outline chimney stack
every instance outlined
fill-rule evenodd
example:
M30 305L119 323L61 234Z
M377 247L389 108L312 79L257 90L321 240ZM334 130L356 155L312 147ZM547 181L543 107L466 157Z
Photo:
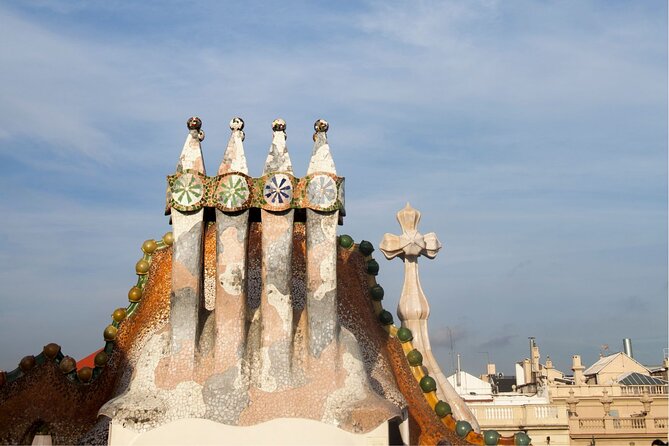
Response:
M582 385L584 382L584 377L583 372L585 368L581 363L581 359L580 355L572 355L572 368L574 379L575 385Z
M526 358L525 358L522 365L524 377L525 384L530 384L532 381L532 376L531 363L530 359Z
M460 359L460 355L458 352L457 356L457 360L456 379L456 383L457 387L461 387L461 368Z
M631 358L633 358L632 342L630 338L624 338L623 341L623 350L625 354Z

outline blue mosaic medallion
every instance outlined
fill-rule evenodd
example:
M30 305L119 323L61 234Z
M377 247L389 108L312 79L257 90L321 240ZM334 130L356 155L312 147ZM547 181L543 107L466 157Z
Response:
M266 201L271 204L277 206L290 204L293 194L293 189L291 181L287 175L281 174L275 174L266 180L263 190L263 195Z

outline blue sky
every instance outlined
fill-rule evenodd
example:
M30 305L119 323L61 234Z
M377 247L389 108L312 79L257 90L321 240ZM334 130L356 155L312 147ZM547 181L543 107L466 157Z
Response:
M173 172L186 133L185 120L189 115L200 115L207 135L203 150L209 171L216 170L229 135L228 120L237 114L247 122L245 147L252 175L259 175L271 140L270 122L278 116L287 120L288 145L297 175L306 172L314 120L323 117L330 122L329 139L339 174L346 177L348 216L340 232L378 244L385 232L399 233L395 213L408 201L423 214L420 230L437 233L445 247L436 259L420 261L422 284L432 306L430 325L435 352L448 373L452 368L451 338L466 370L482 374L487 355L507 374L528 353L527 336L536 336L544 360L548 353L558 369L569 371L571 354L581 354L586 365L596 361L602 343L621 351L623 337L632 337L636 357L644 363L659 363L667 343L667 6L665 1L460 2L283 2L279 8L262 2L140 2L30 1L0 4L0 206L4 220L0 228L0 369L13 369L23 355L38 353L46 342L59 342L65 353L79 358L102 346L102 333L114 308L124 306L142 241L170 230L163 213L165 176ZM377 250L388 309L395 311L402 280L401 261L386 261Z

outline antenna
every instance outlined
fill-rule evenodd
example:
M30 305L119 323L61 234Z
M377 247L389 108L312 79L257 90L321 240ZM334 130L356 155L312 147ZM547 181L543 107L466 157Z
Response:
M450 350L451 362L452 370L456 370L455 358L454 353L454 344L452 335L452 331L450 327L447 327L450 343Z
M600 347L600 357L603 357L604 355L604 351L608 351L609 349L609 345L607 344L602 344Z

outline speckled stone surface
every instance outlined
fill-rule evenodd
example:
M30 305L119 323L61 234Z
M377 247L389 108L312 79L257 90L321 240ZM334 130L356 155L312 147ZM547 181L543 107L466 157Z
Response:
M312 356L317 357L334 341L339 331L336 309L337 293L337 271L336 267L337 249L337 243L336 232L338 220L338 211L326 212L319 212L308 209L306 222L307 230L307 313L309 338L308 342L309 352ZM326 131L317 131L314 136L314 146L307 174L312 174L316 172L326 172L336 175L335 165L330 152L326 137ZM310 183L312 196L320 201L327 200L335 201L336 195L336 188L330 179L329 188L325 187L328 183L319 184L317 180Z
M299 369L293 372L293 355L292 342L293 316L290 288L291 275L292 241L294 210L275 212L262 209L261 214L263 229L261 239L262 254L261 258L262 280L259 312L260 324L260 348L254 352L250 365L252 384L265 392L274 392L288 389L299 383L301 376ZM285 123L282 128L276 126L278 119L274 124L273 138L263 171L265 175L274 172L280 172L293 175L293 168L286 144ZM292 198L294 190L286 175L277 174L277 181L265 186L264 193L268 199L277 205Z
M169 331L171 356L164 359L169 362L172 376L186 379L193 373L197 336L199 307L203 289L202 284L202 251L204 227L204 209L192 212L183 212L172 209L173 237L174 235L172 271L172 292L170 298L170 324ZM190 130L183 147L176 170L177 172L190 171L206 174L202 155L199 128ZM190 204L195 200L201 199L203 191L199 189L188 189L190 185L186 184L180 194L173 192L173 196L180 196Z
M146 340L128 350L129 366L126 370L125 381L130 383L127 390L102 408L101 413L124 423L125 427L143 431L175 419L190 417L199 417L234 425L250 425L280 417L299 417L320 420L352 432L368 432L386 420L399 416L406 403L397 387L384 348L384 341L388 335L375 320L372 308L366 295L363 269L339 275L338 286L344 288L343 306L337 305L337 318L342 322L337 334L337 342L331 342L317 358L308 353L307 330L305 309L306 245L306 229L304 224L294 223L292 244L294 254L287 267L291 272L288 292L296 298L291 302L291 316L297 323L290 336L292 354L292 380L289 387L276 391L268 391L253 383L258 371L254 369L261 343L258 334L261 326L257 314L262 289L259 271L264 224L252 222L249 233L249 269L247 293L248 323L246 350L241 372L220 368L208 352L201 350L196 356L194 372L190 380L175 380L167 361L169 341L166 318L152 321L151 333L139 337ZM207 229L204 248L206 257L215 255L216 233L214 225ZM351 275L361 283L352 288L346 277ZM363 311L345 307L362 305ZM140 306L137 317L146 317ZM151 302L150 291L148 295L142 305ZM368 319L362 324L361 317Z
M225 398L236 399L234 393L240 390L245 390L242 380L242 372L246 348L246 285L247 265L246 258L249 218L249 211L233 212L225 212L215 209L217 239L216 246L216 262L214 278L215 290L213 309L214 327L209 330L204 330L201 339L201 352L206 350L202 338L206 338L207 343L213 345L213 358L217 372L209 378L206 385L210 398ZM218 171L219 176L231 172L249 174L243 144L243 121L239 118L234 118L231 123L232 133ZM218 199L231 201L243 198L239 191L219 193ZM235 419L238 415L234 409L228 416L211 412L210 417L218 420ZM241 400L237 405L241 409L244 405ZM205 274L205 285L208 281L209 274ZM208 406L217 406L213 401Z

